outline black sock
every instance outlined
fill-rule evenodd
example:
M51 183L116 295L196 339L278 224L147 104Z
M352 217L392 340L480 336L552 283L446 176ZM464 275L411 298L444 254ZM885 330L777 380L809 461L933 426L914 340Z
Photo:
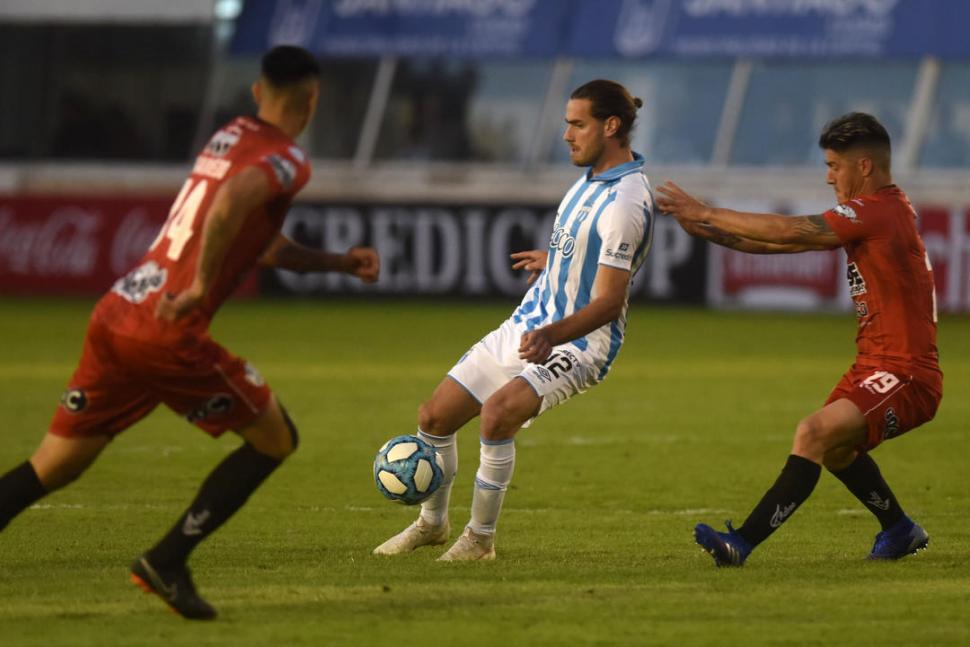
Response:
M162 540L148 552L147 557L154 566L160 568L174 568L183 565L195 546L217 529L236 512L263 481L280 465L281 461L260 453L247 443L230 454L213 470L202 485L194 501Z
M779 477L757 505L737 532L753 546L760 544L771 534L810 496L820 477L821 466L800 456L790 455Z
M40 481L32 465L28 460L0 477L0 530L6 527L10 521L22 511L48 493Z
M877 517L883 530L890 528L903 517L904 513L895 496L883 478L877 465L868 453L860 453L854 461L846 468L838 472L832 472L849 490L860 501Z

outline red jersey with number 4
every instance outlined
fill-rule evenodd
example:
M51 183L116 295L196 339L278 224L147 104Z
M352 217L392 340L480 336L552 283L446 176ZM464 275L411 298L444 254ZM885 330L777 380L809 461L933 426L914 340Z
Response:
M893 184L870 195L857 197L822 214L826 221L843 243L848 263L847 277L858 320L857 350L859 363L878 365L900 365L938 370L938 354L936 344L936 300L932 270L928 256L917 230L917 216L904 192Z
M96 308L95 315L118 334L139 339L175 343L205 332L215 312L243 279L277 235L293 198L309 179L310 167L304 152L281 130L254 117L238 117L215 133L196 160L192 171L175 200L167 220L147 253L133 270L118 280ZM229 178L252 165L265 173L273 189L272 197L258 208L249 213L229 249L206 300L199 309L175 323L162 322L154 316L157 301L164 293L177 294L189 287L194 280L208 210L218 189Z

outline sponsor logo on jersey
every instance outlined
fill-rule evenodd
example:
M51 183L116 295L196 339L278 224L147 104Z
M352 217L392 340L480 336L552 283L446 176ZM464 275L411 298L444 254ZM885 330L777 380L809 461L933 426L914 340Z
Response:
M552 381L553 377L549 370L542 366L538 366L533 367L533 371L543 383L547 383Z
M159 291L166 282L167 270L159 267L155 261L150 261L136 268L123 277L117 280L112 288L112 292L118 294L130 302L136 304L142 303L151 293Z
M574 253L576 243L575 238L567 233L565 227L559 227L553 231L550 241L550 248L558 250L566 259Z
M205 155L200 155L196 160L192 172L193 174L205 176L217 179L223 179L233 164L230 160L213 158Z
M205 152L209 155L216 157L223 157L237 144L240 138L239 134L225 130L220 130L213 136L206 147Z
M900 431L898 417L897 417L893 408L889 406L886 410L884 414L885 427L884 434L884 439L890 439L898 435Z
M865 281L855 262L850 262L847 267L847 277L849 285L850 295L852 297L859 296L867 292Z
M278 154L272 154L265 158L273 170L281 186L287 191L292 185L296 176L296 168L293 162Z
M78 413L87 407L87 397L83 390L75 388L70 388L62 394L60 401L66 410L72 413Z
M611 248L607 248L604 255L609 258L614 258L623 261L628 261L632 260L632 254L629 253L630 245L629 243L621 243L614 252Z
M857 222L858 218L856 213L854 209L844 204L840 204L833 208L833 212L851 221Z
M233 407L234 400L230 395L223 393L213 397L203 405L197 409L189 413L186 418L191 424L215 416L226 415Z
M863 318L868 315L868 309L866 301L859 301L855 303L855 309L857 318Z

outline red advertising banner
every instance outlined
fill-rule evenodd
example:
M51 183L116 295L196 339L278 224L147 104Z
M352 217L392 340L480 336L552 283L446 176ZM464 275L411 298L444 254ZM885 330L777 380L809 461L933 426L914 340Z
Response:
M95 295L108 289L117 278L132 268L150 246L167 216L172 197L131 197L117 198L14 196L0 196L0 294L76 294ZM239 292L253 294L258 290L254 274Z

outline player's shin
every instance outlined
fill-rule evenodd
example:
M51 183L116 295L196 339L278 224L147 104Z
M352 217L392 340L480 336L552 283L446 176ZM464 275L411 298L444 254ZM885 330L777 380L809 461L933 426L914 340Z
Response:
M514 439L510 439L500 441L489 441L482 439L480 453L480 464L476 477L469 526L474 533L487 535L494 534L497 521L506 492L514 471L515 453Z
M43 486L33 466L29 461L25 462L0 477L0 530L6 527L12 519L25 509L47 494L47 490Z
M802 503L810 496L820 477L821 466L814 462L803 457L792 454L788 458L784 468L774 484L767 492L737 532L753 547L761 543L787 520Z
M443 437L428 434L418 428L418 437L434 446L443 463L443 478L440 486L428 499L421 504L421 517L429 524L436 527L445 524L448 519L448 511L450 496L458 465L457 434Z
M892 491L882 476L878 466L868 453L860 453L852 463L844 469L833 473L847 488L861 502L877 517L883 530L887 530L896 524L905 515Z
M230 454L211 472L201 487L194 501L169 532L147 555L151 564L158 568L173 568L184 564L195 546L217 529L236 512L267 477L283 462L261 453L245 442L241 447Z

